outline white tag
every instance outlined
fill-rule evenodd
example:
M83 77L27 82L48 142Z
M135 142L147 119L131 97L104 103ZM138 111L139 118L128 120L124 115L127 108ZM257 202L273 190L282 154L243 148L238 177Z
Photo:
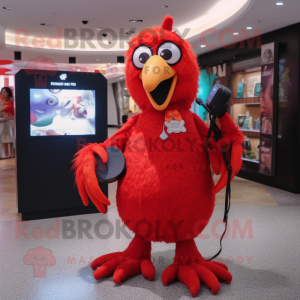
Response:
M185 125L185 121L183 119L179 122L174 119L173 118L170 122L170 123L166 121L165 120L164 124L167 128L167 131L169 134L174 133L186 132L188 130L183 126Z
M164 125L165 126L167 127L167 131L169 134L173 133L186 132L187 130L184 126L186 121L182 120L179 122L174 119L173 119L169 122L165 121L163 125L163 130L160 136L160 137L162 140L166 140L168 137L164 129Z
M166 140L168 137L169 136L165 133L164 129L162 133L160 136L160 137L162 140Z

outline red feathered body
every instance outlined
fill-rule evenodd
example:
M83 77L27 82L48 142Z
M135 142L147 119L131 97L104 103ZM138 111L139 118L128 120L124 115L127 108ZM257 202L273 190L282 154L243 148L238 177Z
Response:
M203 230L211 216L214 207L215 197L212 192L214 185L207 153L204 148L204 144L196 127L192 113L188 110L180 110L181 115L184 120L187 131L184 133L172 134L165 142L159 138L164 120L164 113L155 111L143 113L139 116L136 125L129 138L129 142L124 153L128 168L125 176L119 183L117 193L117 204L120 216L130 229L145 236L146 240L171 242L194 238ZM178 226L178 236L174 230L174 225Z

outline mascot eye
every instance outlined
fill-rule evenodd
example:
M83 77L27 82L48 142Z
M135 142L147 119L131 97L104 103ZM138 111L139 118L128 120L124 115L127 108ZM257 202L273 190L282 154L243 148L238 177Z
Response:
M138 69L142 69L147 60L153 55L152 50L148 47L144 45L142 46L140 46L137 48L135 50L132 57L132 62L134 66Z
M55 98L49 98L47 101L48 105L55 106L57 106L58 102L59 101Z
M163 49L160 54L160 56L164 58L166 60L170 60L172 57L172 52L168 49Z
M157 53L160 56L164 59L166 60L166 61L169 65L173 65L177 64L180 60L182 56L181 48L172 42L165 42L159 46Z

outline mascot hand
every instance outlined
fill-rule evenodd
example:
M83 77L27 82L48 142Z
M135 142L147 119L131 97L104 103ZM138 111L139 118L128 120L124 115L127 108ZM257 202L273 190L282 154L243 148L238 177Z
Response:
M75 170L75 182L84 205L88 205L88 195L89 197L100 212L105 214L107 211L107 205L110 205L110 202L102 192L99 186L95 171L96 161L94 154L98 154L104 163L106 163L108 158L107 153L103 147L99 144L89 144L77 152L73 161L74 163L73 168L71 168Z

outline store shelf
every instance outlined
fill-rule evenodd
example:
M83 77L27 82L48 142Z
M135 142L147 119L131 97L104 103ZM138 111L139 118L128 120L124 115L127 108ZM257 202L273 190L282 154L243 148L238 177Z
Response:
M253 130L246 129L240 128L238 128L242 131L252 132L256 132L260 133L260 130L251 129Z
M259 164L259 161L257 160L245 158L242 158L243 161L245 161Z
M243 132L243 134L247 136L247 137L258 138L260 137L260 131L256 130L250 130L239 128L239 130Z
M230 105L237 104L243 104L256 105L260 105L260 97L250 97L248 98L232 98L230 101Z

